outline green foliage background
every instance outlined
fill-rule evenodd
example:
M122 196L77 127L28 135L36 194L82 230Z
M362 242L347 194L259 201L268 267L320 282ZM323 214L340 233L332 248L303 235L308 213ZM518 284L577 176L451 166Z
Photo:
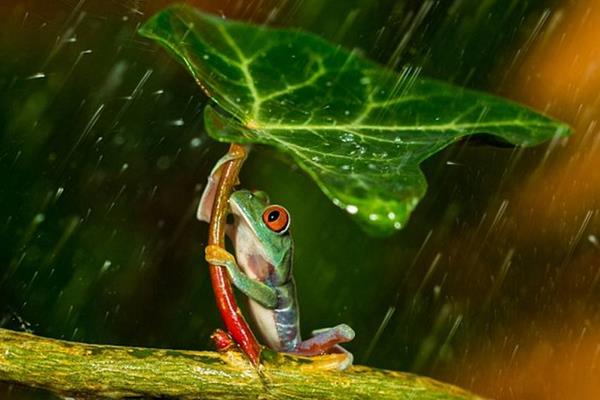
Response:
M87 342L193 349L210 349L209 334L220 325L202 255L207 227L193 219L194 209L211 166L227 148L210 140L204 133L201 112L207 100L186 72L155 44L136 35L136 27L152 13L139 2L68 1L49 5L41 1L1 3L0 9L0 199L0 326L16 329L28 329L40 335ZM480 258L465 266L452 263L458 252L469 252L470 248L447 248L462 233L477 226L487 205L497 203L540 161L544 149L524 150L457 145L425 164L431 190L403 231L386 240L368 238L346 214L332 205L312 182L285 159L267 149L256 149L243 171L243 186L262 189L291 210L297 247L295 267L305 332L345 321L357 331L357 339L348 346L359 362L380 367L414 371L450 381L460 381L461 372L451 369L465 354L499 345L487 339L530 316L546 312L543 295L531 305L524 293L539 285L540 275L519 273L522 268L543 269L545 257L552 258L552 250L519 258L511 271L518 271L488 301L489 275L471 275ZM493 92L508 74L517 50L526 43L551 1L466 0L457 2L369 0L344 1L308 0L289 3L271 19L271 24L302 27L350 47L358 46L370 57L394 67L409 62L426 75ZM475 253L497 269L514 243L497 243ZM258 21L267 19L272 8L249 1L241 12L232 1L222 5ZM0 395L9 394L16 398L46 398L40 394L0 385ZM388 314L386 328L378 330Z

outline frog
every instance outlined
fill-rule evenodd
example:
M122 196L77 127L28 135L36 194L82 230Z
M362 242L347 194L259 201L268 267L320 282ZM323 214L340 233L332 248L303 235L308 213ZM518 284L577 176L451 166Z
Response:
M228 200L229 210L234 220L227 224L225 231L234 248L235 256L221 246L209 245L205 248L205 259L210 264L226 268L232 284L247 297L249 312L259 335L269 348L275 351L303 356L313 356L330 353L341 353L345 355L337 368L343 370L352 365L354 356L340 345L354 339L356 332L346 324L339 324L333 327L313 331L311 338L303 340L301 336L297 290L292 268L294 251L294 244L291 232L291 217L287 209L280 205L270 203L268 195L264 192L241 189L233 191ZM223 166L234 157L228 154L218 162L210 175L199 204L196 218L209 223L218 184Z

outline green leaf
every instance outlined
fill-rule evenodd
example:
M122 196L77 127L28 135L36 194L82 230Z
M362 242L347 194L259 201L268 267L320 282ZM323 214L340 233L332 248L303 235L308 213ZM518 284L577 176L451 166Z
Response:
M205 14L189 6L177 5L163 10L143 25L139 33L157 41L172 52L188 69L217 106L207 106L205 112L207 132L215 139L228 142L269 144L288 154L311 176L335 204L349 212L370 233L384 235L402 227L426 190L426 181L418 164L462 137L477 133L490 133L516 145L534 145L569 133L568 127L530 110L502 99L419 77L418 70L407 68L399 74L303 31L274 29L237 22Z

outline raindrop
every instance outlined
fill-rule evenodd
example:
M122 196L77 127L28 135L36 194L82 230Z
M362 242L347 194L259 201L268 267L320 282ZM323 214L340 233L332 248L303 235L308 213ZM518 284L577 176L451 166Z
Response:
M378 158L384 159L388 157L388 153L387 152L384 152L380 153L372 153L372 156Z
M345 133L341 135L340 140L345 143L349 143L354 141L354 135L350 133Z
M112 264L113 263L109 260L105 260L102 267L101 268L100 272L103 273L107 272L110 267Z
M202 144L202 140L200 138L196 137L197 138L193 138L190 142L190 146L193 148L197 148Z
M358 211L358 207L354 205L349 205L347 206L346 207L346 211L351 214L353 215L357 213Z
M174 120L169 122L169 125L174 126L182 126L184 125L184 121L181 117L180 119Z
M34 74L26 78L26 79L30 80L37 79L45 78L47 76L44 73L40 72L35 74Z

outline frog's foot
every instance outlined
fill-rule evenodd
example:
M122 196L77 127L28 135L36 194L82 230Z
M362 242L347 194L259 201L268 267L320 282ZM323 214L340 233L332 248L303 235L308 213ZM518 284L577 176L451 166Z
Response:
M205 249L205 258L208 263L219 266L226 266L231 263L235 263L235 259L233 255L226 250L219 246L215 245L208 245Z
M342 354L346 356L344 360L340 362L337 366L338 370L342 371L345 370L351 366L352 366L354 357L353 358L353 354L339 345L335 345L334 347L330 349L329 353L337 353Z
M229 334L221 329L217 329L211 336L211 340L212 340L218 352L225 352L232 348L235 344L233 340Z
M353 362L353 355L338 344L351 341L355 336L354 332L347 324L341 324L335 327L322 329L313 331L313 337L300 343L293 353L306 356L313 356L328 353L340 353L346 356L337 366L337 370L344 370L351 366Z
M351 341L355 336L354 330L345 324L341 324L334 327L313 331L313 337L302 342L294 350L295 354L307 356L313 356L328 353L342 353L347 355L346 359L340 364L339 369L342 370L352 365L353 357L351 353L339 346L340 343L345 343Z

